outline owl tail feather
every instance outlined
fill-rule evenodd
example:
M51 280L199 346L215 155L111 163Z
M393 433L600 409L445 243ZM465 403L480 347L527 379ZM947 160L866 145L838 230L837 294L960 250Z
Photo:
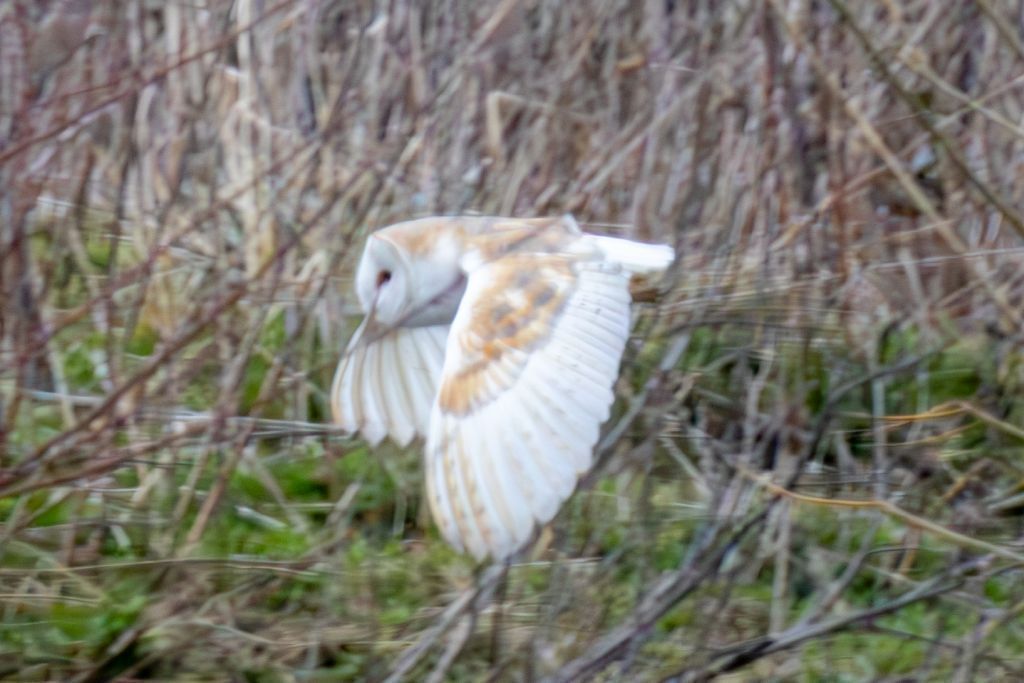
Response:
M647 244L619 238L603 236L587 235L590 239L604 254L609 261L620 264L625 270L634 275L640 275L651 274L663 271L672 263L675 257L674 249L667 245Z

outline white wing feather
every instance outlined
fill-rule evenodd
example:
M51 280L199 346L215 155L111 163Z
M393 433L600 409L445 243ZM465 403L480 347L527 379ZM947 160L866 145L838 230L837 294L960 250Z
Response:
M347 431L361 433L368 443L376 445L387 436L400 446L407 446L417 435L425 437L428 431L431 409L439 384L444 358L444 346L448 331L448 325L429 327L397 328L370 343L359 343L363 327L358 329L348 350L337 367L331 391L331 401L334 421Z
M601 424L608 418L620 359L629 331L628 273L618 264L596 261L576 261L571 281L563 282L565 298L556 314L545 320L544 335L531 337L528 348L516 348L515 343L501 342L500 353L469 355L465 343L482 344L480 326L490 322L498 307L523 298L507 285L509 264L500 259L474 270L448 336L442 384L464 382L466 386L447 386L456 396L459 389L479 396L481 401L459 407L445 397L444 387L434 404L426 447L426 473L429 503L443 535L452 545L475 556L502 559L517 551L532 535L537 525L548 522L575 488L580 476L590 468ZM477 368L486 363L474 376L475 384L459 377L459 372Z

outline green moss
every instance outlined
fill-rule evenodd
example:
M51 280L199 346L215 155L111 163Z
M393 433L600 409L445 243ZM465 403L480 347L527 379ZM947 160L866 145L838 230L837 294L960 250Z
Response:
M145 324L140 324L135 327L132 334L127 340L125 350L129 353L138 356L150 356L154 351L158 338L157 332L150 326Z

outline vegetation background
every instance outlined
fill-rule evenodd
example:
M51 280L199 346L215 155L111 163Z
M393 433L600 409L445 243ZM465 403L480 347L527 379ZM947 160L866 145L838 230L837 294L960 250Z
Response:
M9 0L0 6L0 678L11 680L148 680L319 681L353 679L504 680L1024 680L1024 351L1024 5L1010 0L653 0L421 2L410 0ZM478 568L442 543L423 509L418 449L368 448L327 426L330 375L355 321L350 275L367 231L411 216L469 212L527 216L574 213L590 230L676 244L680 260L641 305L596 469L531 551L506 572Z

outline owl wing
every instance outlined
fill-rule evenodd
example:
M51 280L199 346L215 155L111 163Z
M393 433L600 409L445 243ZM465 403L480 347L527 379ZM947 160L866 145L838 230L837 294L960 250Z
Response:
M426 449L426 474L429 505L444 536L454 547L468 551L478 559L488 555L501 560L519 549L530 537L536 525L548 522L575 488L579 477L590 468L601 423L607 419L613 399L613 386L630 327L628 277L619 264L568 254L515 253L478 266L469 274L466 292L451 326L439 390L433 407Z
M356 332L336 370L330 395L334 422L349 432L360 432L370 445L376 445L387 435L400 446L407 446L414 437L427 435L430 415L440 380L449 325L408 328L396 328L367 343L362 340L365 321Z

